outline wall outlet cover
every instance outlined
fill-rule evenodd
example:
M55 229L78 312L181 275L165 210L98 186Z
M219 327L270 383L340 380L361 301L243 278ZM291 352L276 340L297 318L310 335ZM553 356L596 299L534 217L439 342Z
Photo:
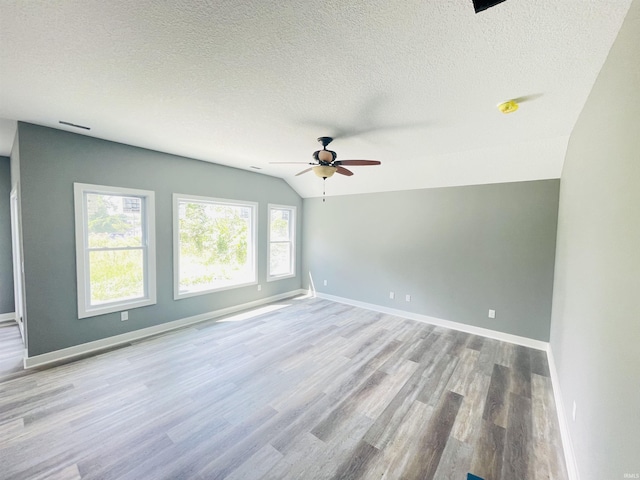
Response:
M121 312L121 321L127 321L129 319L128 315L128 311L123 311L125 312Z
M496 314L495 310L491 309L490 309L488 313L488 318L493 318L491 319L495 318Z
M392 299L396 298L395 297L395 293L391 291L389 294L389 298Z

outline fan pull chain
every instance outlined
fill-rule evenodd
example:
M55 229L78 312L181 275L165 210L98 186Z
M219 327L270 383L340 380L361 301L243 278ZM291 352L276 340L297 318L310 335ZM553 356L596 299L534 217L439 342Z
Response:
M323 177L323 203L326 201L325 197L326 191L326 177Z

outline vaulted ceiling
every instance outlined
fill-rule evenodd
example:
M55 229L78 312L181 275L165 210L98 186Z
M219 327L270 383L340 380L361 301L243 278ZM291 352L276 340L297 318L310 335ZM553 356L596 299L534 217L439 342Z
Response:
M555 178L559 177L570 134L632 0L509 0L476 15L470 0L344 1L291 0L279 2L224 0L198 2L146 0L132 2L76 1L57 2L6 0L0 3L0 155L9 155L16 121L24 121L281 177L306 198L322 195L322 181L311 173L295 177L306 165L273 165L268 162L310 161L319 136L338 136L331 146L340 159L381 159L381 167L353 167L354 177L335 176L327 180L327 195ZM516 97L527 97L515 114L503 115L495 108L498 103ZM89 131L61 125L60 120L90 127Z

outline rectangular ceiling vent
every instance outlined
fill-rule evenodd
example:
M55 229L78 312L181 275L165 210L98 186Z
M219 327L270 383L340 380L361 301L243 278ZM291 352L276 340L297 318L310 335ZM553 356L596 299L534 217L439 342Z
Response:
M86 130L90 130L90 127L85 126L76 124L69 122L63 121L59 121L60 124L76 128L78 128Z

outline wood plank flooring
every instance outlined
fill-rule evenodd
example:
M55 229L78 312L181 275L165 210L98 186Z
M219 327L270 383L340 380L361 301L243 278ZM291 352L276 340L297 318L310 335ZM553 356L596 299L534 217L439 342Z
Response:
M244 315L202 324L146 340L90 358L0 382L0 475L1 479L299 479L465 479L468 471L486 480L567 479L545 352L318 299L293 299L258 310L259 315Z
M0 322L0 382L1 382L24 375L22 358L23 356L24 346L22 342L20 331L17 323L13 321L9 322Z

